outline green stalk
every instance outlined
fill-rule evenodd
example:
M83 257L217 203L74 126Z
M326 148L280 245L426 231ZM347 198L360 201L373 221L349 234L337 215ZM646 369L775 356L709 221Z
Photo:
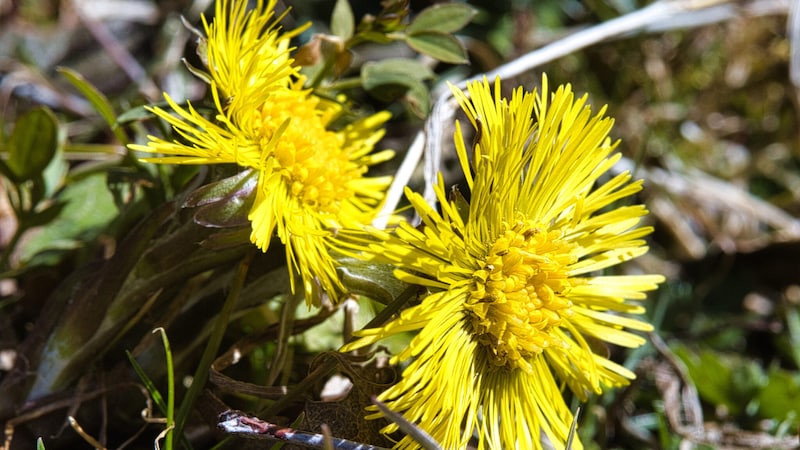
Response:
M166 417L167 421L166 425L165 450L173 450L174 423L174 406L175 400L174 377L173 362L171 350L168 338L164 329L159 327L152 332L160 332L166 356L167 376L167 390L168 388Z
M176 436L181 436L196 401L208 378L209 370L216 356L220 346L231 314L241 294L250 264L255 254L255 249L249 251L240 263L234 276L231 289L219 314L216 323L194 375L192 383L185 396L176 417L174 432Z
M285 395L258 414L259 417L266 418L270 418L275 416L286 407L299 398L312 386L319 380L336 368L338 360L330 358L313 371ZM374 317L363 329L374 328L383 325L395 314L413 297L417 294L419 287L415 285L411 285L406 289Z

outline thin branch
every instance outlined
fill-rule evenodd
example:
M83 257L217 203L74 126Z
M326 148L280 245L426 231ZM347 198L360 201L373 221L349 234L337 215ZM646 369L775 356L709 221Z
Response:
M229 434L245 437L252 439L275 440L315 449L325 449L326 442L332 442L332 448L339 450L387 450L383 448L344 439L327 437L322 434L301 431L268 422L253 416L249 416L237 411L227 411L220 414L217 426L221 430Z

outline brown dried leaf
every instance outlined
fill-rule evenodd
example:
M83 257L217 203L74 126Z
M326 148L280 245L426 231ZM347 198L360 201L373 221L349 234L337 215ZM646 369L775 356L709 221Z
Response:
M317 366L325 363L325 359L333 357L337 359L340 372L351 380L353 384L345 396L338 400L332 401L322 401L310 400L306 402L304 418L300 428L316 432L322 432L322 424L327 424L330 428L332 436L382 446L391 446L391 442L380 433L380 429L389 423L384 419L367 420L365 407L371 404L371 397L380 393L391 385L397 376L394 370L388 367L381 367L373 360L365 365L354 364L344 355L334 352L320 355L310 369L311 372Z

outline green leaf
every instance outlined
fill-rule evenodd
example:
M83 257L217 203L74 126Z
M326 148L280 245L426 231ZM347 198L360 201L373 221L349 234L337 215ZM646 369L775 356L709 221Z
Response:
M81 74L65 67L60 67L56 70L63 75L75 88L79 90L94 107L97 112L112 126L115 122L115 114L113 108L107 98L84 78Z
M34 179L34 183L42 183L37 188L42 190L44 198L52 198L65 184L65 179L69 173L70 169L68 162L64 158L63 146L60 145L47 167L42 171L41 176Z
M423 119L427 117L431 109L431 100L429 92L426 86L420 81L414 80L414 83L409 88L405 95L405 102L412 112L418 117Z
M165 448L168 450L173 450L173 445L174 433L173 435L174 421L175 391L174 380L174 370L172 353L168 339L165 330L161 327L154 329L153 333L160 332L164 349L166 360L168 397L167 402L166 427Z
M355 27L355 22L354 15L348 0L337 0L333 10L331 21L331 30L333 34L345 40L350 39L353 35Z
M45 446L41 437L39 437L38 439L37 437L36 446L37 450L45 450Z
M185 207L198 209L194 216L195 223L208 227L219 228L224 228L242 226L249 224L248 214L253 202L257 181L257 175L255 171L244 171L236 175L204 186L191 193L184 204Z
M131 365L149 393L154 403L162 415L166 416L167 412L167 405L162 395L154 383L149 377L135 358L127 349L125 352Z
M430 31L426 31L407 35L405 38L406 43L413 49L443 62L455 64L460 64L468 62L466 51L458 40L451 35L443 33Z
M30 208L34 209L39 208L40 204L43 200L52 198L65 184L65 178L69 171L69 166L64 158L61 146L55 153L47 166L42 172L31 178L31 182L28 190L30 197Z
M231 227L225 228L220 231L212 233L205 239L198 244L202 247L214 251L220 251L244 245L252 245L250 238L251 230L251 226L243 226L237 228Z
M114 134L122 145L128 145L127 135L117 126L116 119L116 115L112 106L107 97L92 85L80 74L70 69L60 66L57 70L77 89L82 93L100 115L107 123Z
M56 202L39 211L31 212L26 212L20 215L20 221L26 229L45 225L51 222L57 218L67 204L60 202Z
M18 180L23 181L32 179L40 175L50 162L55 154L59 144L58 139L58 124L56 118L48 108L37 108L22 116L17 122L10 138L8 167Z
M37 232L27 236L19 251L20 259L24 264L29 261L38 253L50 250L60 250L77 248L96 238L117 215L117 211L107 187L105 175L99 174L70 183L60 191L55 200L65 205L47 214L56 214L55 218Z
M365 63L362 69L362 85L374 96L384 101L391 101L404 94L408 106L415 115L422 118L426 117L430 110L430 94L422 80L435 77L433 73L426 65L414 60L401 58L392 58L381 61ZM401 86L405 89L392 89L392 86Z
M394 266L387 264L382 264L363 261L343 255L333 254L337 262L336 269L343 286L351 293L364 296L383 304L389 304L402 294L410 286L394 277Z
M757 397L759 405L758 415L761 417L780 421L787 420L791 420L793 424L792 428L796 427L800 416L800 374L783 370L777 367L771 367L768 376L768 381Z
M0 174L10 180L14 181L18 181L16 175L8 165L1 159L0 160Z
M225 228L246 226L250 223L248 216L254 200L255 195L241 195L242 190L228 197L223 201L202 206L194 215L194 222L205 227L218 228Z
M412 86L411 81L418 81L433 78L434 74L428 67L418 61L402 58L391 58L375 62L368 62L364 64L361 73L363 87L368 90L376 88L383 85L392 84L398 84L410 87Z
M788 308L786 312L787 335L789 343L787 346L789 353L793 360L794 364L800 366L800 312L794 308Z
M231 195L247 196L251 195L254 190L257 183L257 172L251 169L239 172L235 175L204 185L190 193L182 206L185 208L192 208L211 204L227 200Z
M477 12L473 7L463 3L444 3L432 6L421 11L407 28L407 33L414 34L420 32L428 32L451 33L459 30L470 22Z
M769 380L758 362L746 359L734 354L720 354L712 350L704 349L695 352L681 345L676 345L673 349L674 353L684 362L690 377L696 386L701 398L715 405L725 405L733 416L745 412L752 414L751 408L759 406L752 401L764 387Z

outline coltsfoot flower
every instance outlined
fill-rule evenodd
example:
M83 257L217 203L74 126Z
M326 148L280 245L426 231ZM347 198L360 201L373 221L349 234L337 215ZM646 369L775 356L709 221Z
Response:
M502 98L499 79L492 88L488 81L469 83L468 94L453 90L477 134L471 160L457 122L455 146L469 187L469 205L449 197L441 177L436 188L441 213L429 206L420 195L407 189L405 194L424 222L420 229L403 223L392 232L372 231L370 239L349 236L351 248L361 257L395 265L398 279L427 287L431 293L380 328L361 330L358 340L342 348L348 352L400 333L415 333L408 347L392 358L392 364L406 363L401 380L378 398L416 424L448 449L464 448L475 434L479 449L541 449L544 436L557 448L563 448L573 419L559 386L566 386L581 400L606 388L628 384L635 374L592 350L591 339L627 347L641 346L646 340L631 331L650 331L652 325L630 316L645 312L640 301L664 279L658 275L602 275L603 270L648 252L644 237L653 230L639 225L647 211L643 205L617 206L616 202L641 190L641 181L632 181L628 172L599 181L620 157L608 136L613 121L601 111L593 116L584 96L576 100L568 84L550 93L545 76L541 94L515 89L510 100ZM413 448L417 445L408 436L398 443L398 448ZM393 433L398 427L390 424L384 431Z
M365 177L368 167L393 157L392 151L372 152L383 133L382 126L390 116L387 112L378 113L334 130L330 124L342 111L337 104L322 100L302 87L304 80L292 62L290 40L303 29L281 32L273 13L276 1L259 2L254 10L246 10L247 2L221 0L216 3L214 22L203 21L207 39L204 45L210 89L215 109L214 118L208 119L191 105L182 106L165 94L170 109L154 107L150 110L169 123L182 139L171 141L150 135L148 145L131 145L132 149L161 155L142 159L154 163L193 164L234 163L258 172L258 188L249 218L252 223L251 241L266 252L275 233L285 246L288 268L302 277L307 301L317 299L320 288L335 300L343 289L337 277L329 246L335 230L345 227L357 227L370 223L379 209L391 179L387 177Z

